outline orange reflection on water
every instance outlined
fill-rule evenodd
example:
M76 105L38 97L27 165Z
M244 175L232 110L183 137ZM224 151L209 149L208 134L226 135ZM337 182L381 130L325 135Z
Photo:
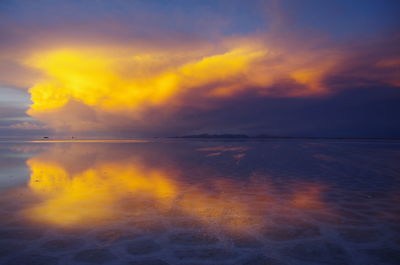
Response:
M317 209L325 207L321 200L321 195L323 191L323 187L319 185L308 184L307 186L296 190L293 195L292 201L292 205L296 208L311 209Z
M39 199L23 212L26 216L37 222L60 226L102 225L103 221L124 221L123 218L140 219L168 218L175 215L190 216L206 226L210 225L224 228L230 231L240 231L264 225L268 215L277 213L283 209L295 209L299 210L316 208L321 209L325 207L321 199L322 186L314 184L288 184L285 193L259 177L248 180L238 180L227 178L205 178L192 184L182 176L189 177L191 172L187 172L183 169L167 169L159 165L150 166L136 157L115 158L112 154L108 156L106 150L102 150L100 160L99 150L92 150L87 146L83 148L59 149L56 144L49 150L26 161L31 170L29 187ZM73 160L67 162L66 153ZM97 158L92 160L88 159L88 155ZM79 163L86 163L82 167ZM282 200L281 195L286 199Z
M158 201L161 205L170 204L170 199L176 197L176 188L172 180L168 179L163 172L153 171L145 171L138 166L133 164L116 164L114 163L97 165L82 172L74 174L70 174L63 168L55 163L34 158L27 161L32 173L29 185L32 190L43 198L42 202L28 210L27 214L31 217L37 220L59 225L68 225L81 224L112 217L116 214L115 208L119 201L125 197L143 194L152 199Z
M252 201L245 200L240 196L242 188L238 184L227 180L218 179L208 181L206 187L212 187L207 189L204 187L194 187L184 193L181 200L178 202L178 206L182 208L188 214L196 217L202 222L206 224L223 226L231 231L243 229L247 229L262 222L261 217L252 215L252 209L254 205Z

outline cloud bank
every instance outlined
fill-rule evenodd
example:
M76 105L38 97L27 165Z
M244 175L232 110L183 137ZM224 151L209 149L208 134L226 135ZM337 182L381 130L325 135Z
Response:
M297 99L324 100L354 88L375 89L382 87L400 87L400 37L386 24L372 33L381 33L379 40L371 40L371 31L354 38L334 37L338 28L331 28L308 30L307 20L301 19L297 21L289 15L293 12L284 1L257 1L247 4L234 1L229 4L223 1L218 4L205 3L192 6L175 5L166 11L160 3L128 5L117 1L113 11L108 12L109 4L102 2L92 6L85 6L74 1L69 4L45 2L43 9L59 12L59 17L48 14L44 16L17 1L9 1L2 5L4 17L1 32L6 38L1 42L0 65L2 72L0 79L2 86L25 90L30 94L32 103L27 111L28 115L52 128L56 133L102 133L107 134L128 133L160 135L180 132L201 131L203 127L216 131L259 127L266 122L258 121L243 123L243 119L237 117L236 122L223 120L205 122L203 117L242 109L244 114L255 108L255 104L268 104L268 100ZM231 6L250 9L252 18L240 16ZM39 128L32 123L18 123L11 128ZM225 16L214 14L220 8L228 10ZM95 9L89 14L85 13L86 8ZM256 111L252 111L253 116L259 115ZM219 122L227 126L216 126ZM202 16L210 21L200 20ZM303 29L293 28L293 24ZM191 15L196 21L190 21Z

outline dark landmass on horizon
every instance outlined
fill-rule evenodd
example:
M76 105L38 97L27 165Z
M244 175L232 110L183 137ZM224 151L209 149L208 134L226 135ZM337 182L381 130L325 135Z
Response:
M324 139L341 140L339 139L348 140L400 140L400 137L335 137L313 136L277 136L262 134L252 136L244 134L209 134L205 133L205 134L190 135L178 136L169 137L167 138L192 139Z

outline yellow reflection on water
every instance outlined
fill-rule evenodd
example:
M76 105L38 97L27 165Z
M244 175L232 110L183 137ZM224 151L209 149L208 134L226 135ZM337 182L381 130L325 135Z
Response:
M87 145L70 145L74 148L66 148L61 144L53 146L48 150L28 160L27 164L31 171L29 187L39 200L23 211L28 218L37 222L58 226L102 225L108 221L128 221L124 219L141 219L168 218L175 215L190 216L205 225L217 225L232 231L246 230L264 224L266 215L284 209L324 208L320 195L322 190L320 186L303 183L293 186L291 192L286 191L284 195L289 199L282 202L279 198L280 191L267 183L254 179L245 181L226 178L204 178L194 184L188 180L191 172L183 169L173 169L154 163L145 163L138 155L132 156L125 154L120 158L109 148L98 149Z
M113 163L96 164L82 172L74 174L70 174L60 165L36 158L32 158L27 162L32 172L29 187L37 194L43 198L42 202L27 211L28 214L35 219L46 222L61 225L81 224L90 222L94 219L109 218L116 214L115 208L117 203L122 199L129 196L136 196L143 195L164 205L170 204L170 200L176 196L177 188L173 181L166 176L165 173L154 170L147 171L137 165L127 163L123 164Z

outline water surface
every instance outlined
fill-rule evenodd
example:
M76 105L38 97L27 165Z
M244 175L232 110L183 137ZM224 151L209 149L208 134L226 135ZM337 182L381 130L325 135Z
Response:
M134 141L113 141L5 142L0 144L0 203L1 207L0 234L0 264L183 264L400 264L400 192L400 144L395 141L345 141L309 140L239 141L138 140Z

